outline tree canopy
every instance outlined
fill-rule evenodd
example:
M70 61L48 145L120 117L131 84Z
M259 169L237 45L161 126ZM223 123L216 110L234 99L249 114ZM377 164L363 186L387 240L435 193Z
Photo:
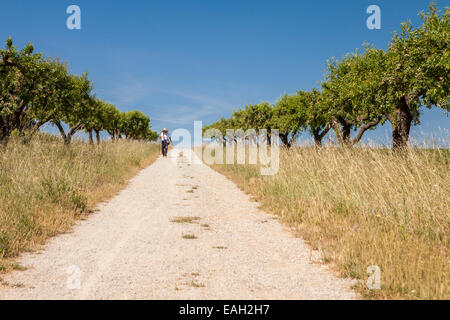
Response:
M281 142L289 147L300 133L307 130L311 133L316 146L321 146L323 139L332 128L340 146L352 146L360 142L366 132L388 121L392 126L392 142L394 148L405 148L408 144L411 125L419 124L422 108L441 107L445 112L449 112L450 74L450 9L446 8L445 12L438 9L433 1L426 12L421 12L422 24L414 28L409 22L401 24L401 32L395 32L386 51L365 44L362 52L356 51L346 55L340 60L333 58L328 61L324 79L321 84L321 88L308 91L298 91L294 94L282 96L273 107L270 103L251 104L234 112L229 119L223 118L219 121L208 126L208 128L216 128L224 134L227 128L234 129L279 129Z
M6 144L14 131L18 131L25 141L30 139L44 124L49 123L57 127L65 144L70 144L73 136L77 131L84 130L89 133L90 142L94 142L91 134L96 133L97 141L100 142L100 132L105 131L109 133L113 141L119 140L123 134L129 139L145 140L150 141L156 140L157 134L151 130L150 118L138 111L122 113L114 106L97 98L93 92L93 86L86 73L80 76L70 73L67 64L61 62L57 59L45 59L41 53L34 53L34 46L30 43L20 50L15 47L11 38L7 39L5 48L0 50L0 144Z

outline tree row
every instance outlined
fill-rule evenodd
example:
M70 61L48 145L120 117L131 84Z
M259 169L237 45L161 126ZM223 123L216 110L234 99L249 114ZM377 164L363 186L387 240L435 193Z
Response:
M29 141L33 136L45 124L51 124L57 127L65 144L70 144L74 134L82 130L89 134L89 142L94 143L94 133L100 143L100 131L108 132L112 140L116 141L122 138L138 140L156 140L158 136L156 132L152 131L149 117L139 111L121 112L114 106L97 98L93 92L93 86L86 74L78 76L69 72L67 64L55 59L46 58L40 53L34 53L34 49L31 43L20 51L15 47L11 38L6 41L6 49L0 49L0 144L6 145L12 134L16 133L25 141Z
M223 118L203 129L215 128L225 136L227 129L268 129L279 129L280 139L285 146L291 146L298 135L305 131L309 131L314 140L316 146L321 146L324 137L332 130L341 146L352 146L359 142L367 131L387 122L392 125L392 140L394 148L402 148L408 145L411 126L419 124L423 108L430 108L436 106L444 110L443 115L449 111L450 72L450 38L449 7L442 13L433 1L428 11L420 13L423 23L418 27L414 27L409 23L403 23L400 32L394 33L387 50L378 49L372 46L365 45L362 52L356 51L345 56L341 60L332 59L327 62L327 68L324 79L320 84L320 88L309 91L299 91L294 94L282 96L274 105L267 102L247 105L242 109L235 110L229 119Z

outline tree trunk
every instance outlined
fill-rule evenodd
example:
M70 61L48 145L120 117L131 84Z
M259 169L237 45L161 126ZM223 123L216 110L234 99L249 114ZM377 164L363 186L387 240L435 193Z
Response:
M80 130L81 130L85 127L84 126L82 123L78 123L78 124L70 128L70 130L68 134L67 135L69 141L69 145L74 134Z
M317 128L312 130L313 140L314 138L315 147L319 148L322 147L322 141L331 128L331 126L327 125L321 132L321 128Z
M377 117L377 118L370 121L366 118L366 123L360 127L357 134L353 140L351 137L351 131L352 125L342 118L338 118L337 120L332 120L333 129L335 133L337 139L339 143L342 147L351 147L358 143L361 139L364 133L368 130L376 126L381 121L381 117Z
M27 136L23 136L22 139L22 143L25 144L29 144L36 133L39 132L41 126L42 127L46 122L47 124L48 120L38 120L29 131Z
M116 142L120 140L122 138L121 136L121 132L120 130L116 130L115 136Z
M11 114L7 116L0 116L0 144L6 146L14 129L19 129L20 131L20 126L23 120L27 116L24 114L27 103L22 99L19 103L16 110Z
M65 145L69 145L74 134L78 131L82 129L83 129L83 124L79 123L76 125L70 128L69 133L66 134L62 125L60 121L55 121L57 122L53 122L58 128L63 139Z
M267 145L271 146L272 144L272 138L271 133L268 133L267 136Z
M4 134L6 133L2 131L4 130L0 130L3 132L0 132L0 146L6 146L8 144L10 136L9 134Z
M290 142L288 138L289 133L280 133L280 139L284 146L287 146L285 147L290 148Z
M379 117L367 123L360 128L357 134L354 139L351 140L351 145L354 145L358 143L361 139L364 133L368 130L376 126L381 121L382 117Z
M100 131L98 130L94 130L96 135L97 144L100 144L101 140L100 135Z
M349 146L351 144L350 142L351 126L347 124L344 124L342 128L342 142L344 146Z
M60 133L65 145L66 145L70 144L70 140L67 136L64 130L64 129L59 121L54 122L54 123L57 127Z
M14 129L14 128L11 122L10 116L2 116L4 117L0 117L1 122L0 123L0 144L4 146L8 144L11 134Z
M406 99L405 97L401 97L399 101L398 109L395 111L394 118L391 115L387 116L388 119L391 123L393 128L392 135L393 149L400 150L408 147L409 136L412 123L413 117Z
M322 140L319 134L316 134L315 132L313 133L314 143L316 148L321 148L322 146Z
M350 138L351 130L351 124L350 124L341 117L337 119L332 119L332 126L336 136L338 142L341 147L350 146L351 144Z
M3 120L0 129L0 144L4 146L5 146L8 144L9 138L11 134L11 132L8 128L6 124L3 122L7 122Z
M88 129L89 139L89 144L93 145L94 144L93 137L93 131L91 128L89 131Z
M114 141L115 143L115 132L113 131L107 131L110 136L110 137L113 143Z
M289 145L289 148L293 145L295 144L295 139L296 135L295 132L292 132L291 135L291 137L290 137L288 145Z

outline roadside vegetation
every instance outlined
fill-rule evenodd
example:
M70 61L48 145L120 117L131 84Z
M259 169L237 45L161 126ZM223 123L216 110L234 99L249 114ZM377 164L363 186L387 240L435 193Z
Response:
M236 182L243 190L252 195L268 211L280 216L281 221L293 228L294 232L307 241L312 247L321 251L325 263L332 262L334 267L342 276L360 280L356 288L365 298L388 299L450 299L450 276L449 255L450 233L450 152L438 149L430 150L412 149L401 155L389 150L366 148L345 149L334 146L324 148L304 147L283 148L280 153L280 169L278 174L271 176L261 176L258 165L213 165L214 168ZM377 265L381 270L381 290L369 290L365 283L368 278L367 267Z
M392 147L401 150L408 147L411 127L420 123L420 117L424 108L438 107L442 109L442 115L450 110L450 7L441 12L433 2L428 11L420 14L424 23L417 28L407 23L402 24L400 32L395 33L386 51L367 45L362 52L358 51L348 54L339 60L332 58L327 63L327 68L320 88L307 91L300 90L293 94L285 94L274 105L268 102L247 105L242 109L235 110L230 118L224 118L204 128L204 135L224 142L244 138L255 142L255 130L267 129L267 139L270 143L271 130L279 130L280 141L287 147L293 146L298 136L305 132L309 133L317 147L322 146L325 137L332 132L341 147L352 147L359 143L367 131L387 122L392 125ZM227 129L240 130L233 135L227 134Z
M345 56L340 60L331 59L320 88L282 96L274 105L267 102L248 105L233 112L230 118L224 118L204 128L205 136L225 145L265 146L265 142L274 143L277 138L271 131L279 130L279 140L283 146L280 155L280 171L272 176L261 176L258 165L212 165L216 170L225 174L258 200L267 209L276 214L314 247L322 251L324 262L331 262L343 276L361 280L356 289L368 298L450 299L450 276L449 251L450 239L450 157L448 140L427 150L413 147L409 138L411 126L420 124L420 116L424 108L439 107L444 115L449 111L450 83L450 8L440 11L434 1L428 11L421 13L423 24L416 28L408 23L402 24L401 31L394 34L386 51L366 45L362 52L357 51ZM362 138L367 131L387 122L392 125L392 148L375 148L361 144ZM368 267L373 265L381 268L381 290L371 290L366 285ZM295 140L304 132L308 132L312 138L313 146L298 147Z
M14 264L12 259L22 251L36 249L50 237L69 230L76 220L87 216L95 207L98 202L108 199L125 186L128 180L141 168L150 164L159 154L159 145L135 141L124 141L117 143L103 142L99 145L90 145L81 141L73 141L70 146L64 145L62 139L54 136L38 133L30 143L25 145L17 138L12 138L0 154L0 271L6 271Z
M75 220L91 212L96 203L111 196L122 187L136 170L149 164L157 157L159 150L157 145L148 143L157 139L158 134L152 130L149 116L139 111L121 112L113 105L97 97L87 73L80 75L71 73L68 64L57 59L47 58L41 53L36 53L31 42L20 50L14 44L12 38L7 38L5 49L0 47L0 272L10 269L12 259L22 251L34 249L49 237L68 230ZM51 126L59 131L60 137L40 132L44 126ZM86 142L73 138L81 132L85 132ZM109 133L110 141L101 139Z

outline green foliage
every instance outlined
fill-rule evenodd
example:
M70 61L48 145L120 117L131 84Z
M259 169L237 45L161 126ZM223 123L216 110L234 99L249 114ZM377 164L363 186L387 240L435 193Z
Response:
M108 131L114 140L119 140L124 132L128 139L150 140L155 139L155 135L150 129L150 121L148 117L139 112L131 112L123 115L113 106L96 98L92 92L93 86L86 73L80 76L70 74L66 63L62 63L58 60L45 59L41 53L34 53L34 46L30 43L20 52L13 44L12 38L8 38L5 49L0 49L0 144L6 144L13 133L29 140L39 129L44 124L51 123L58 128L65 143L70 144L73 134L83 129L91 134L95 130L98 139L100 131ZM69 127L68 132L63 124Z
M383 71L384 51L368 47L363 54L355 53L346 55L341 61L332 60L328 61L328 67L326 75L326 80L322 84L323 91L322 96L322 102L326 109L322 111L328 124L334 129L337 138L341 145L352 145L359 142L366 131L375 128L378 124L383 122L383 115L385 111L382 105L379 104L377 99L380 91L381 75ZM354 139L351 138L351 131L359 131Z
M297 92L299 93L293 95L289 95L285 94L277 103L273 111L272 124L272 128L278 128L281 134L291 134L295 135L305 127L307 123L307 106L305 102L302 98L304 97L302 92Z
M432 2L427 12L421 14L423 24L415 29L410 23L402 24L400 33L395 33L387 51L385 65L381 87L382 97L380 104L384 105L387 109L385 116L391 123L393 127L393 147L405 147L408 142L411 125L420 123L421 110L424 106L429 108L434 105L449 112L450 64L450 25L449 8L444 14L436 8L436 3Z
M152 142L157 141L158 137L159 139L159 134L155 131L154 131L149 128L147 132L145 140L147 141L151 141Z
M438 10L434 1L430 6L428 11L420 14L424 24L415 29L410 23L402 23L401 33L395 33L387 51L387 59L385 75L387 97L391 107L395 110L397 100L405 96L412 112L416 114L421 106L431 107L435 105L449 111L450 65L450 12L448 7L444 14Z
M250 105L233 112L232 117L218 121L204 128L204 132L208 129L214 128L224 136L227 129L268 129L279 129L281 141L289 147L297 135L307 129L313 136L316 146L321 146L322 140L332 127L339 143L343 146L351 146L359 142L367 130L371 130L389 120L393 127L392 138L394 147L407 147L411 125L420 123L421 108L435 106L449 112L450 72L450 11L448 7L443 14L433 1L428 11L420 14L424 24L416 28L407 23L402 24L400 33L394 33L387 52L365 44L362 54L357 51L346 55L340 60L333 58L328 61L325 78L321 85L321 90L301 91L291 95L286 94L279 99L275 106L265 103ZM357 133L352 137L352 130Z
M52 76L48 74L51 68L51 63L43 59L41 54L35 54L33 45L30 42L24 49L20 51L14 46L11 38L8 38L5 49L0 49L0 140L3 144L7 142L11 133L15 129L19 129L22 122L29 119L29 115L31 111L37 104L48 79Z
M150 129L150 118L139 111L132 111L127 113L123 114L123 123L122 128L125 135L127 139L144 140L146 139Z

